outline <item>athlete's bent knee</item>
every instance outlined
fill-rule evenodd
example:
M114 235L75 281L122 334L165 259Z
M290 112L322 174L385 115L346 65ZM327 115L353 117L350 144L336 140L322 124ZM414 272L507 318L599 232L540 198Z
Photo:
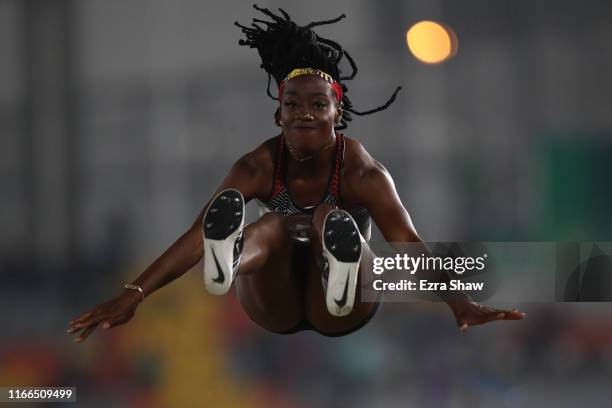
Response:
M263 226L267 228L276 229L286 229L286 218L281 215L276 213L268 212L259 218L256 224Z

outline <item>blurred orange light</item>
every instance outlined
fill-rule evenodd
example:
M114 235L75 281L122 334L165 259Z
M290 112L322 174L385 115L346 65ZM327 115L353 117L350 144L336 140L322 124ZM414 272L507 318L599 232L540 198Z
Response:
M450 58L456 54L458 46L457 37L453 30L449 27L433 21L422 21L415 24L407 31L406 36L407 45L414 56L419 60L425 63L432 64L440 63Z

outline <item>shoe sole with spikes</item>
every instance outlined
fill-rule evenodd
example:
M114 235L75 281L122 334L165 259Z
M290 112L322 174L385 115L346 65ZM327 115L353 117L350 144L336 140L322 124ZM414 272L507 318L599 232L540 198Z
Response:
M322 234L323 257L327 264L328 270L327 285L325 297L328 310L332 315L339 317L349 315L354 305L358 273L361 256L361 238L360 233L354 220L349 213L343 210L333 210L325 218Z
M204 271L204 280L205 286L209 293L217 295L222 295L228 292L239 266L242 248L245 205L243 195L236 189L227 189L219 193L212 201L203 219Z

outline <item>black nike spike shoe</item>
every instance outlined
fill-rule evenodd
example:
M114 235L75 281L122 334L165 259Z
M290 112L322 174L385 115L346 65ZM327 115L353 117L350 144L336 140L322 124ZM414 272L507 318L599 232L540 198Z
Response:
M204 283L209 293L219 295L227 293L239 268L242 249L245 206L243 195L237 190L233 189L227 189L219 193L212 201L203 219L204 271Z
M332 315L340 317L348 315L354 306L357 280L361 255L361 235L354 220L349 213L343 210L333 210L325 218L322 235L323 251L323 277L327 271L327 283L323 278L327 308Z

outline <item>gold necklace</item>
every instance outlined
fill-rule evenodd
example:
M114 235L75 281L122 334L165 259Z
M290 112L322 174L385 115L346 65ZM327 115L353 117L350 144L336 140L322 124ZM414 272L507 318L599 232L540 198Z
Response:
M286 138L285 139L286 144L291 155L296 161L301 162L311 159L317 154L327 149L333 145L335 141L335 137L333 136L331 137L330 138L330 142L311 155L303 158L298 157L295 153L292 147Z

